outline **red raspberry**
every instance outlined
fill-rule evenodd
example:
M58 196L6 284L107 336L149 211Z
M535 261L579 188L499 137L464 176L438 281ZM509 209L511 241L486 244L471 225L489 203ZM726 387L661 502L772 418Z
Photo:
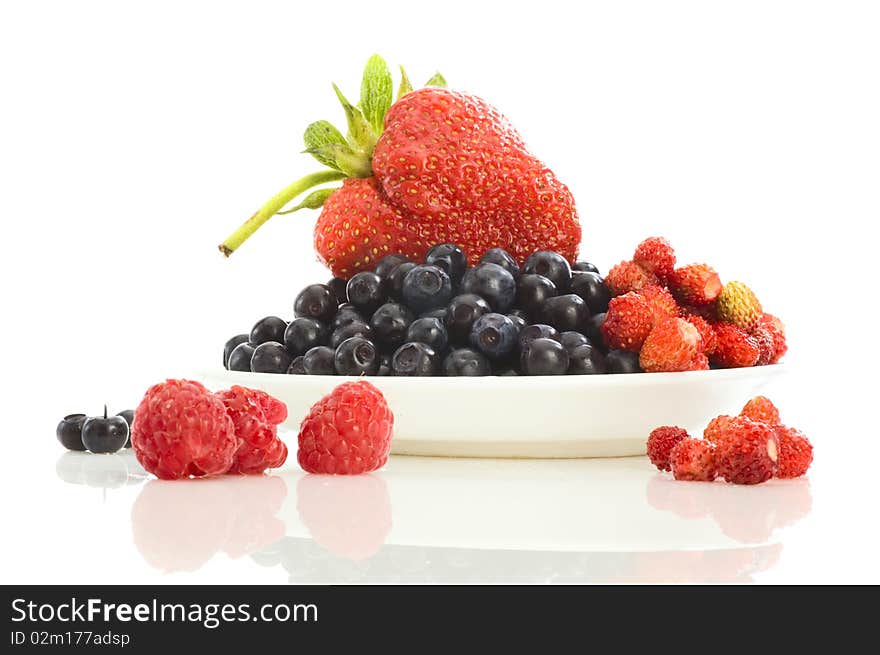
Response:
M223 401L226 410L233 422L238 445L233 462L228 472L232 474L259 474L270 468L279 468L287 458L287 447L277 436L277 425L287 419L287 410L285 404L262 391L235 385L230 389L215 394Z
M706 319L696 314L683 315L684 319L696 327L699 332L702 339L702 346L703 352L707 355L711 355L715 350L717 343L717 339L713 328Z
M775 356L775 345L773 335L765 328L761 326L757 326L751 333L758 346L759 352L759 357L756 366L763 366L771 363Z
M713 303L722 291L722 284L719 276L716 271L706 264L694 264L675 269L670 277L669 284L672 291L681 303L699 306L706 305Z
M640 365L645 372L671 372L687 370L701 350L701 338L699 332L691 323L679 318L670 318L665 320L652 329L641 348L639 360Z
M633 258L633 262L639 265L646 271L654 274L662 281L666 281L673 272L676 260L674 250L669 242L661 237L649 237L640 243L636 249Z
M237 444L233 424L221 400L197 382L186 380L168 380L150 387L135 412L132 443L137 459L146 470L163 479L178 479L192 476L196 477L226 473L232 463Z
M656 324L665 319L679 316L679 307L669 290L664 287L657 285L650 285L642 289L638 292L649 304L652 308L654 315L654 323Z
M780 424L780 415L778 410L769 398L762 396L757 396L748 401L739 414L754 421L766 423L771 426L775 426Z
M389 455L394 417L383 395L375 386L364 380L340 384L329 394L313 405L308 415L301 423L298 440L299 446L297 458L303 469L311 473L344 474L358 474L376 470L385 464Z
M600 328L608 348L638 352L653 327L654 311L647 301L640 295L633 291L611 299L606 315L605 320Z
M798 430L777 424L774 429L778 442L779 450L777 478L795 478L804 475L811 465L813 458L813 446L805 435Z
M772 337L774 342L772 359L768 362L771 364L777 363L786 352L787 348L785 329L781 320L771 314L763 313L758 321L758 327L767 330Z
M673 475L676 480L699 481L712 482L716 476L716 469L714 453L716 447L713 443L698 439L689 438L681 441L673 448L670 454L670 462Z
M655 429L650 433L646 446L647 454L651 462L661 471L670 471L670 454L673 448L682 440L689 438L688 433L682 428L675 426L663 426Z
M756 365L760 355L760 350L756 340L739 327L728 323L719 323L714 326L717 341L715 350L711 358L714 363L723 368L731 368L750 367Z
M733 420L734 417L727 415L720 415L709 422L703 433L704 439L711 441L717 444L720 439L725 432L729 423Z
M685 370L688 371L695 371L710 370L710 366L708 358L704 353L698 353Z
M778 440L773 428L765 424L753 421L745 417L735 417L724 426L716 442L716 460L717 474L725 478L728 482L738 484L758 484L770 479L777 472L779 447Z
M647 286L659 284L657 276L631 261L623 261L610 269L604 279L606 285L611 292L611 296L617 296L634 291L639 291Z

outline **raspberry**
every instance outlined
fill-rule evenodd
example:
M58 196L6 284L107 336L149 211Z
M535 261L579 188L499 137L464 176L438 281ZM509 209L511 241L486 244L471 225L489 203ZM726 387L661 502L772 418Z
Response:
M299 446L297 458L303 469L311 473L344 474L359 474L378 469L386 463L389 453L394 417L383 395L375 386L365 381L343 383L338 386L329 394L313 405L308 415L301 423L298 440Z
M773 354L769 364L776 364L786 352L787 348L784 324L776 317L767 313L763 313L758 321L758 326L768 331L772 337L774 342Z
M220 398L233 422L238 445L233 462L228 472L232 474L261 474L268 468L279 468L287 458L287 447L277 436L277 425L285 420L287 416L286 405L262 391L236 386L216 394Z
M774 429L778 442L779 450L777 478L796 478L805 474L813 460L813 447L807 437L798 430L777 424Z
M675 426L663 426L655 429L650 433L646 447L647 454L651 462L661 471L670 471L670 454L674 447L682 440L689 438L688 433L682 428Z
M135 412L132 441L137 459L146 470L163 479L176 479L221 474L226 472L232 464L237 445L232 419L228 415L222 401L198 382L172 379L152 386L147 392Z
M758 346L759 352L759 356L756 365L761 366L767 365L771 363L775 356L775 345L773 335L765 327L759 326L752 331L751 335L755 340Z
M692 324L699 332L702 339L702 346L703 352L707 355L711 355L715 350L717 343L717 339L713 328L706 319L697 314L683 315L684 320Z
M716 306L719 317L722 321L732 323L747 331L754 329L762 313L761 303L751 289L742 282L734 281L724 285L722 290L716 301Z
M686 370L700 352L701 346L701 339L699 331L691 323L679 318L669 318L654 327L644 342L640 352L639 363L645 372L672 372Z
M704 439L713 442L717 444L724 433L728 425L733 419L734 417L727 415L720 415L709 422L703 433Z
M620 349L638 353L653 326L653 309L642 296L633 291L611 299L604 321L600 329L607 345L611 349Z
M641 267L637 264L631 261L623 261L610 269L604 279L606 285L611 292L612 296L617 296L634 291L638 291L647 286L659 284L657 276Z
M650 285L642 289L638 292L649 304L652 308L654 316L655 325L665 319L679 316L679 307L669 290L664 287L657 285Z
M757 340L738 327L728 323L719 323L714 326L717 341L715 349L711 358L714 363L723 368L731 368L750 367L756 365L760 355L760 351Z
M780 415L778 410L772 402L766 396L758 396L748 401L739 414L754 421L766 423L771 426L776 426L780 424Z
M710 366L708 358L704 353L698 353L692 361L690 362L685 370L688 371L695 371L710 370Z
M649 237L640 243L636 249L632 260L646 271L655 274L661 281L665 281L673 272L676 260L674 250L669 242L661 237Z
M772 477L777 472L779 447L778 440L773 428L765 424L753 421L745 417L735 417L723 427L716 441L716 460L717 474L731 483L748 485L761 483Z
M699 306L713 303L722 291L722 283L716 271L706 264L694 264L675 269L669 280L670 288L678 300L684 304Z
M676 480L699 481L712 482L716 476L716 468L714 455L715 447L713 443L697 439L687 438L675 445L670 454L670 462L673 475Z

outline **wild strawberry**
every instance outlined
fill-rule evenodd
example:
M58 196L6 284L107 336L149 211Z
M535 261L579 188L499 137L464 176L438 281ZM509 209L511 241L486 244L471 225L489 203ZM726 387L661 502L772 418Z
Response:
M610 348L639 352L653 325L654 311L643 297L633 291L623 295L612 298L609 304L605 320L600 328L606 344Z
M648 286L657 285L660 281L654 274L647 271L637 264L631 261L624 261L610 268L604 280L612 296L619 296L633 291L637 292Z
M714 302L713 304L699 306L693 305L680 305L681 314L683 317L694 316L699 316L710 325L715 325L719 320Z
M774 360L775 354L775 344L774 337L768 329L762 326L758 326L750 333L758 345L759 353L759 357L756 365L761 366L768 365Z
M762 313L761 304L752 290L742 282L734 281L724 285L716 301L716 306L719 318L723 321L734 324L748 332L755 328Z
M703 353L698 353L684 370L687 371L695 371L710 370L710 364L707 356Z
M755 421L762 422L772 426L780 425L780 415L778 410L769 398L762 396L757 396L748 401L740 413L740 415Z
M727 426L733 419L734 417L727 415L720 415L711 420L703 432L704 439L717 443L724 434Z
M773 351L773 355L769 363L773 364L777 363L786 352L787 348L785 330L784 326L781 320L771 314L763 313L758 321L758 326L766 330L772 336L774 344Z
M724 425L718 438L715 460L718 474L733 484L757 484L767 480L777 473L779 447L778 440L773 428L763 423L756 422L744 417L735 417Z
M707 355L711 355L716 348L717 340L715 332L712 326L703 318L699 315L695 314L688 314L683 316L684 320L692 324L700 333L702 340L702 346L703 352Z
M737 326L727 323L719 323L714 326L717 341L715 350L711 357L712 361L720 367L729 368L750 367L756 365L760 355L758 343L754 338Z
M650 285L641 289L638 293L648 301L654 312L654 320L655 324L660 322L668 318L677 317L679 314L679 308L671 293L664 287L657 285Z
M674 250L669 242L661 237L649 237L640 243L636 249L632 260L645 270L654 274L662 281L666 281L671 275L674 269L676 260Z
M699 306L713 303L721 293L722 285L720 278L715 270L704 264L694 264L675 269L670 277L669 284L671 290L680 303Z
M651 462L661 471L670 471L670 454L673 448L682 440L689 438L687 431L682 428L675 426L663 426L655 429L651 432L647 441L646 448L647 454Z
M793 478L802 476L806 473L813 459L813 447L807 437L798 430L777 424L774 428L779 444L779 467L776 475L780 478Z
M683 319L677 318L668 318L654 327L644 342L640 352L639 363L645 372L672 372L686 370L700 352L701 346L701 338L698 330L691 324Z
M676 480L695 481L704 481L709 482L714 480L716 476L715 451L715 445L711 442L698 439L688 438L676 444L670 454L670 464L673 475Z

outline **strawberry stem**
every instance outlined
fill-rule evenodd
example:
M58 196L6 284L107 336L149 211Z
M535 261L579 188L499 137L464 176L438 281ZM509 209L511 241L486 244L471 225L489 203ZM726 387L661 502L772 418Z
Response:
M285 205L305 191L320 184L341 180L345 178L346 174L333 170L328 170L310 174L292 183L275 195L226 239L219 247L220 251L226 256L230 255L268 220L282 209Z

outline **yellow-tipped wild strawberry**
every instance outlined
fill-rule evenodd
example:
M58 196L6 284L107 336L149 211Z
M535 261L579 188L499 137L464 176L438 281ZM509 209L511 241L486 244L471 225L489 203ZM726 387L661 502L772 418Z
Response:
M737 280L724 285L721 292L716 301L717 314L721 320L735 325L750 332L755 328L762 314L761 304L757 297L747 285Z

